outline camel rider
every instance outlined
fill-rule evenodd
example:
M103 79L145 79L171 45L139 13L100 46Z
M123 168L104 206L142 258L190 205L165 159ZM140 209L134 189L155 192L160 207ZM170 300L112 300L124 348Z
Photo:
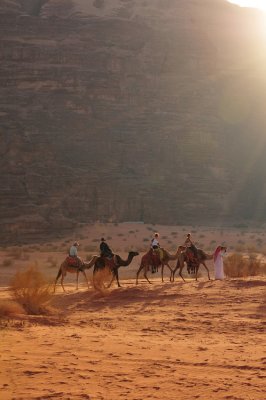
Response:
M69 254L70 257L75 260L76 266L80 268L81 267L83 266L83 262L79 256L78 258L78 250L79 244L78 242L74 242L72 246L70 247Z
M157 233L155 233L153 238L151 242L151 247L155 253L159 256L160 261L162 261L163 256L163 252L160 246L159 241L159 234ZM158 268L157 269L158 271Z
M101 238L100 249L100 253L101 257L105 257L109 259L112 259L114 255L113 251L111 249L107 243L106 242L104 238Z
M196 247L193 243L191 239L191 235L189 232L186 237L186 239L184 243L184 246L187 248L191 249L191 250L193 254L194 258L198 258L198 252Z

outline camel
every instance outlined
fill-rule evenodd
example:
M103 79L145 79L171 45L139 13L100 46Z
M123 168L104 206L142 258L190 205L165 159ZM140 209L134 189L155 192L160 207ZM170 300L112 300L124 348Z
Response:
M123 260L119 255L115 255L113 259L110 260L104 257L96 256L95 257L97 258L91 260L90 263L93 263L94 267L93 272L93 278L97 272L106 268L108 268L112 274L113 275L111 281L108 285L108 289L114 281L115 277L117 282L118 287L121 287L119 280L118 271L119 268L129 266L135 256L139 255L139 253L134 251L130 251L126 260Z
M162 248L161 250L163 251L163 256L162 260L157 259L156 267L162 266L161 271L162 283L164 280L163 278L164 266L167 266L170 270L171 274L170 279L171 280L172 273L172 269L169 264L169 261L173 260L177 260L183 248L182 246L179 246L175 254L171 255L168 251ZM136 280L136 284L138 284L138 280L139 274L140 273L143 268L144 270L144 276L146 280L150 283L151 283L147 277L147 273L152 265L154 265L154 262L153 251L151 248L147 253L143 255L140 266L137 272Z
M67 272L72 273L76 273L76 290L78 290L78 283L79 273L81 272L83 275L87 283L87 284L89 288L89 283L86 275L85 270L91 268L94 264L97 257L98 256L93 256L91 260L88 263L84 262L83 263L82 267L77 267L69 265L67 258L63 261L59 268L59 269L54 285L54 293L56 286L57 282L61 275L61 285L64 291L65 291L65 289L63 283L65 277L67 273Z
M174 282L174 276L176 271L179 269L179 276L183 279L184 283L185 281L182 275L182 271L184 267L184 262L186 262L190 268L191 270L195 269L196 277L196 282L197 280L197 276L200 265L201 264L204 266L207 271L208 275L208 279L210 280L210 276L208 267L205 263L206 260L210 260L213 259L213 254L210 255L206 253L202 250L201 249L197 249L198 258L193 262L191 260L191 255L192 251L191 249L181 246L179 247L184 249L180 252L175 269L173 271L172 269L172 274L170 280Z

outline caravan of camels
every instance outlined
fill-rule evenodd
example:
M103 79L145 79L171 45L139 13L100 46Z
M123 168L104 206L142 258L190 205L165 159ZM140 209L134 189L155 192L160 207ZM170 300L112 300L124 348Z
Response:
M185 282L182 272L186 262L188 274L195 274L196 281L198 277L198 271L201 263L207 271L208 279L210 280L209 270L206 264L206 260L216 259L220 255L226 251L226 247L218 246L213 254L206 254L203 250L196 248L191 239L191 235L187 234L184 244L179 246L174 254L170 254L166 249L160 247L159 240L159 234L155 233L149 249L141 258L140 264L136 276L136 284L138 284L139 274L143 271L144 278L151 283L147 275L148 272L155 273L161 268L161 275L162 283L164 280L164 267L166 266L170 272L170 281L174 283L175 274L178 270L181 278ZM102 237L100 245L100 254L92 256L91 260L88 262L83 261L78 255L79 242L75 242L70 248L69 253L65 260L61 263L54 285L54 291L59 278L61 278L61 285L64 291L64 278L68 272L76 274L76 289L78 289L78 283L79 273L82 273L89 288L89 282L85 270L93 267L93 283L95 287L95 278L98 272L107 271L111 276L111 280L108 285L109 288L115 279L119 288L120 287L119 276L118 272L119 268L129 266L135 256L140 254L136 251L130 251L126 259L122 259L118 254L114 254L112 250ZM170 261L177 261L173 269L169 264ZM220 257L221 268L223 268L222 262L222 258Z

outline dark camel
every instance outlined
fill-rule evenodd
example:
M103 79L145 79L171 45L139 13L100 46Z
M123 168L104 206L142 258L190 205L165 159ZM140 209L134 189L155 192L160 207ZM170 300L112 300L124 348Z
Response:
M173 271L172 269L171 281L174 281L174 276L176 271L179 269L179 276L183 279L184 283L185 281L182 275L182 271L184 267L184 263L186 262L191 268L195 268L196 280L197 282L198 271L201 263L204 266L207 271L208 275L208 279L210 280L210 277L209 270L205 262L206 260L210 260L213 259L213 253L212 255L206 254L203 250L199 249L197 249L197 258L195 258L191 249L180 246L184 250L180 252L175 269Z
M109 288L113 282L114 279L116 278L117 283L118 287L121 287L119 280L118 270L120 267L124 267L129 266L135 256L139 255L139 253L134 251L130 251L126 260L123 260L119 255L115 255L113 259L111 260L108 259L104 257L100 257L96 256L96 258L94 261L93 278L95 277L95 273L99 271L103 270L107 267L112 274L112 278L111 281L108 286ZM90 263L93 261L92 259Z
M161 272L162 282L164 281L163 278L164 266L168 267L171 273L170 280L171 280L172 273L172 269L169 264L169 261L173 260L177 260L183 248L182 246L179 246L175 254L171 255L169 252L162 248L161 250L163 251L163 257L161 261L158 256L156 264L155 266L157 267L161 266ZM147 277L147 273L154 264L155 259L153 254L153 250L151 248L141 259L141 263L139 268L137 272L136 280L136 284L138 284L138 280L139 274L143 269L144 271L144 276L146 280L150 283L151 283Z

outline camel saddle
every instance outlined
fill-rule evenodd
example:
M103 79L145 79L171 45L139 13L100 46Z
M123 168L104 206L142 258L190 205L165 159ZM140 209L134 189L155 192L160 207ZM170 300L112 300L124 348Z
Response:
M72 267L78 268L79 266L79 261L76 257L68 256L67 256L66 260L68 265Z
M110 268L112 270L116 268L117 266L116 261L115 263L116 259L116 255L113 255L113 257L111 259L106 257L101 257L104 261L106 266Z

